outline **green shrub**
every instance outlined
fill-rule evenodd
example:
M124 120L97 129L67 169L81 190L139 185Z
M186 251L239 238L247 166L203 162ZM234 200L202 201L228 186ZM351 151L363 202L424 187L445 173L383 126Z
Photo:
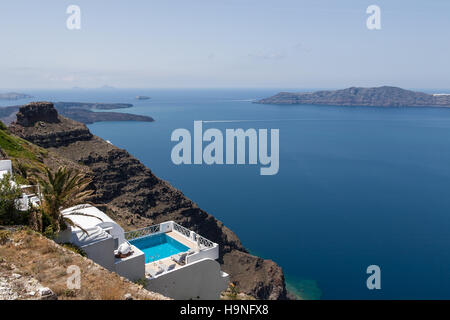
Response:
M42 220L42 230L46 230L49 226L52 226L52 222L50 216L43 210L41 210Z
M19 187L12 185L10 181L11 179L11 174L6 174L0 181L0 224L5 225L28 225L28 220L29 214L26 212L22 212L17 209L16 204L16 200L21 197L22 193Z
M46 237L50 239L54 239L56 236L55 232L54 231L53 227L51 224L46 227L45 228L43 234Z
M6 131L8 129L5 124L1 121L0 122L0 130Z
M146 278L142 278L135 281L135 283L139 285L140 285L145 288L147 284L147 282Z
M85 257L87 256L85 251L82 249L71 243L64 243L62 246L69 250L70 250L76 253L81 255L81 256Z

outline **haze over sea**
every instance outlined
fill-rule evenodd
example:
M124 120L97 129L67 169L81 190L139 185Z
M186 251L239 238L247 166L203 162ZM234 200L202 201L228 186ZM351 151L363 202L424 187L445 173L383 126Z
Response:
M144 163L157 175L181 190L201 207L233 230L252 253L275 261L283 267L290 289L305 298L340 299L415 299L450 299L450 126L450 109L428 108L396 108L260 105L251 103L252 99L264 98L288 89L276 89L108 90L26 91L37 98L31 100L134 103L135 107L117 111L148 115L155 119L154 123L132 122L107 122L88 125L93 133L128 151ZM185 128L193 132L193 120L238 120L258 120L259 121L211 123L204 124L204 129L215 127L223 131L227 128L272 128L280 130L280 169L278 175L262 177L259 173L260 165L173 165L170 155L174 143L170 141L172 130ZM366 286L366 268L373 263L381 267L381 290L368 290ZM135 95L149 95L151 100L137 101ZM1 102L6 106L27 101Z

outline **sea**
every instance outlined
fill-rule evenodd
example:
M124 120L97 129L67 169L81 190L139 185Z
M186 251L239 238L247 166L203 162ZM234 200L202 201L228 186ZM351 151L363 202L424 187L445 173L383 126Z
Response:
M87 125L94 134L131 153L161 178L166 180L236 233L250 253L275 261L283 268L289 291L303 299L450 299L450 108L393 108L292 105L265 105L251 102L291 88L250 89L106 89L26 90L36 98L11 102L2 101L1 105L15 105L38 100L119 103L132 103L134 107L117 111L152 116L155 122L103 122ZM275 175L260 175L260 164L223 165L174 164L170 155L176 142L171 141L172 132L183 127L193 134L194 120L211 121L203 123L203 130L214 127L224 133L226 129L279 129L279 172ZM372 264L379 267L380 289L369 289L366 282L371 275L367 270ZM137 95L151 96L151 100L136 100Z

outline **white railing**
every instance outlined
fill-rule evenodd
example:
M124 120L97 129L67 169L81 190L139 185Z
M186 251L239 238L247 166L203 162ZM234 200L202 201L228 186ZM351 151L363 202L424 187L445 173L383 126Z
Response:
M152 234L154 234L160 232L161 228L160 229L160 224L156 224L158 225L154 225L147 227L143 228L132 231L125 232L124 235L126 240L131 240L145 236Z
M210 248L214 247L215 243L195 233L194 234L194 241L196 241L200 246L204 246L205 247Z
M174 222L173 223L173 230L174 230L180 233L186 237L190 239L192 239L191 236L191 231L188 229Z

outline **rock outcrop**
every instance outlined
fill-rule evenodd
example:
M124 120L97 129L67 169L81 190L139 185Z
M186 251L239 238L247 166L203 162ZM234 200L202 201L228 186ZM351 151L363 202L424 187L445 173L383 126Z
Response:
M368 106L391 107L450 107L450 95L435 95L412 91L407 90L395 87L384 86L373 88L363 88L353 87L341 90L331 91L321 91L305 93L296 93L282 92L270 97L256 101L256 103L267 104L299 104L322 105L347 106Z
M38 103L30 103L20 108L17 114L17 121L12 123L9 128L12 133L21 137L26 137L27 140L37 145L45 148L65 146L77 141L89 141L93 136L85 125L69 119L59 116L52 103L44 102Z
M58 118L58 114L52 103L48 102L32 102L20 108L18 113L16 115L18 124L24 127L30 127L41 121L49 123L57 123L61 121Z
M46 123L32 127L24 127L16 122L9 129L21 137L48 149L52 153L88 168L93 178L92 188L96 191L94 202L104 204L107 212L126 229L134 229L169 220L173 220L216 242L220 245L220 262L224 271L230 274L232 280L242 292L261 299L286 299L286 291L283 271L274 262L250 255L242 245L238 237L213 216L202 210L193 202L167 182L158 178L140 162L126 151L118 148L97 137L80 130L86 126L58 115L59 123Z

